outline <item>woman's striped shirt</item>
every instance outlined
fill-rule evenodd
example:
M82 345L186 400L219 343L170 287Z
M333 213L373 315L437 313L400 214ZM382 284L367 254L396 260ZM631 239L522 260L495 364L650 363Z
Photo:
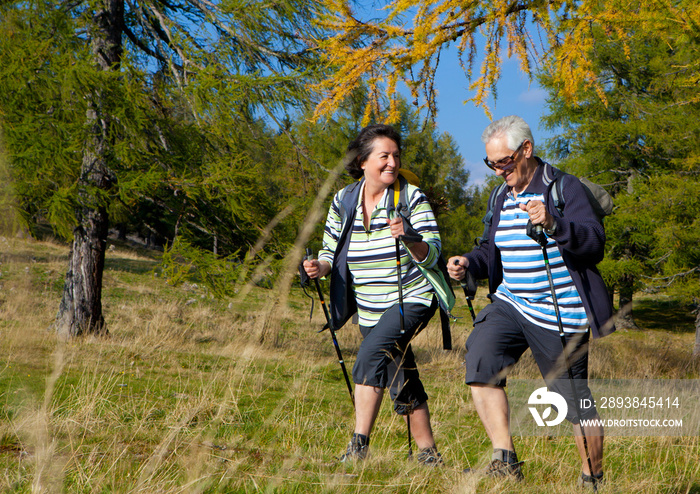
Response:
M373 327L385 311L398 302L398 286L396 252L396 241L391 235L388 223L386 206L387 194L393 195L393 189L389 187L371 215L369 230L364 228L362 204L363 190L359 195L348 251L348 265L351 275L358 308L359 324L368 327ZM440 237L434 215L424 194L415 186L408 184L406 195L409 199L411 215L410 220L414 229L423 236L423 241L429 245L428 256L419 264L430 269L437 261L441 247ZM429 282L422 276L410 254L400 245L400 255L404 303L419 303L430 306L433 298L432 288ZM336 194L328 213L323 240L323 247L319 254L319 259L332 264L342 226L339 211L339 195Z
M528 320L544 328L558 331L558 325L541 246L525 234L529 218L528 213L517 206L535 200L544 202L543 194L522 193L516 199L510 191L506 196L495 236L496 245L500 251L503 268L503 280L496 291L496 296L510 303ZM549 237L546 248L549 260L563 327L565 332L585 332L588 326L588 321L584 306L555 241Z

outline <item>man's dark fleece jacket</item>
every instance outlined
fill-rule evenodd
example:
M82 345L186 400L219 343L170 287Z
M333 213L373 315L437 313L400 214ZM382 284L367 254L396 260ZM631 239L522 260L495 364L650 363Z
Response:
M595 265L604 258L605 233L603 226L597 219L583 186L577 178L571 175L564 174L537 158L539 164L526 192L545 192L547 210L556 220L556 230L551 237L555 240L585 307L593 338L605 336L615 331L612 304L606 286ZM469 259L468 269L476 279L489 279L489 293L493 294L502 281L502 267L500 253L494 240L504 200L511 187L506 186L496 199L495 205L487 238L482 238L481 243L469 253L463 255ZM563 180L561 185L564 207L561 214L553 203L550 193L554 180L547 187L544 177L552 178L557 174L562 174L557 180Z

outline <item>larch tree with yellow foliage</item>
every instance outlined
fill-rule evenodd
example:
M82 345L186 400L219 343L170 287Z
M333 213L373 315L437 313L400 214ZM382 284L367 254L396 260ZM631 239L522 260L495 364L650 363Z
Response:
M667 29L692 29L700 16L700 9L695 1L663 0L631 3L623 0L580 1L544 0L395 0L382 6L378 1L371 10L360 3L341 0L325 0L328 14L321 19L322 28L332 34L319 43L334 71L316 87L322 98L316 109L316 117L332 114L357 87L366 83L372 96L365 110L365 124L375 115L386 113L385 121L397 120L397 86L402 82L409 89L415 105L435 116L435 74L446 48L456 46L465 77L470 83L464 102L481 107L489 114L487 102L499 79L503 54L517 57L524 74L532 75L534 65L539 64L555 77L560 84L559 97L575 100L580 89L594 89L603 101L606 94L591 64L594 47L593 28L601 28L620 39L629 30L663 31ZM482 51L477 47L483 43Z

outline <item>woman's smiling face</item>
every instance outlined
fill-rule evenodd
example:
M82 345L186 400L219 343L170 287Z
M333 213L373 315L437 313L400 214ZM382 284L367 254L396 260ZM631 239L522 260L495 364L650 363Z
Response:
M372 150L366 161L362 163L361 167L364 171L364 175L368 186L384 189L392 185L398 176L398 171L400 167L400 153L397 143L387 137L379 137L373 141Z

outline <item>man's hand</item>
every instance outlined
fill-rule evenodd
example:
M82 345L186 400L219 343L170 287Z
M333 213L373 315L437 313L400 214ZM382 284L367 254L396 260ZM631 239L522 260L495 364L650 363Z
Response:
M447 267L448 273L450 277L456 280L462 280L465 276L466 272L466 268L469 266L469 262L467 258L462 256L452 256L447 262Z
M555 220L547 211L545 205L540 201L533 200L528 202L527 204L519 204L520 209L527 212L533 225L542 225L545 230L549 230L553 227Z

